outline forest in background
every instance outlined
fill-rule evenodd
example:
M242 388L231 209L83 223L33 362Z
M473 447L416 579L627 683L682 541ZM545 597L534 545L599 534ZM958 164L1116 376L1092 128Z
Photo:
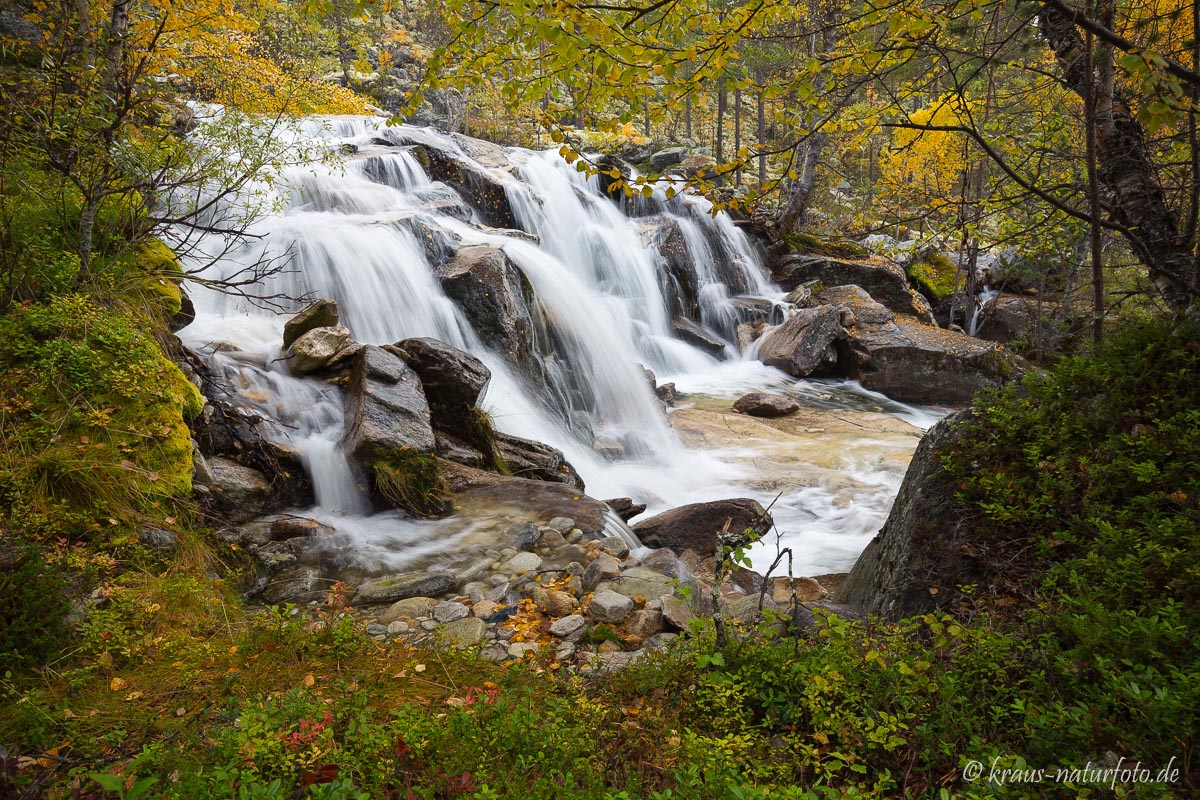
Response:
M0 503L0 655L0 791L26 797L605 797L1109 796L1100 786L971 786L959 777L966 758L1013 767L1079 765L1115 754L1182 769L1177 784L1125 788L1130 796L1187 795L1196 788L1200 506L1195 309L1200 172L1196 117L1200 80L1200 15L1196 5L1040 2L727 4L683 2L146 2L25 3L0 12ZM800 639L762 633L722 645L700 624L689 649L592 682L556 675L544 661L502 670L457 655L389 651L364 638L335 592L313 614L247 607L236 587L246 557L217 537L192 497L189 423L201 401L172 360L171 323L181 308L179 259L157 239L169 228L244 235L249 218L212 216L219 200L296 155L271 135L288 116L372 109L503 143L562 148L563 157L635 194L654 181L653 154L681 145L690 186L760 226L783 248L838 252L872 234L918 240L931 293L971 292L980 253L1008 250L1008 280L1049 297L1079 356L1032 348L1051 368L1014 389L977 399L975 432L944 457L956 500L987 546L994 579L966 606L889 625L827 619ZM230 113L195 147L190 100L223 104ZM179 545L169 556L145 543L146 525L172 530ZM263 276L254 270L218 286L235 294ZM618 155L641 169L636 176L595 155ZM84 598L99 600L81 620L71 608ZM933 256L958 252L962 266Z

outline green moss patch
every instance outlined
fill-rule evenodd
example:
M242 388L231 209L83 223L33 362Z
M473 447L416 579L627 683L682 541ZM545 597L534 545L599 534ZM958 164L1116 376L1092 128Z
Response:
M446 513L452 508L444 493L445 489L437 459L431 455L408 448L402 448L390 451L373 464L374 489L393 507L407 511L419 517L435 516Z
M869 256L869 252L867 248L856 243L842 240L829 240L805 233L796 233L788 236L785 240L789 248L793 251L806 254L820 255L837 258L857 258Z
M128 531L142 515L160 518L172 515L175 503L190 498L192 465L191 435L184 419L199 414L203 398L157 345L146 320L124 310L105 308L86 296L70 295L16 308L0 318L0 436L5 446L0 458L0 495L7 501L9 524L32 533L66 535L75 540L88 531L117 528Z
M943 253L934 252L906 267L906 276L916 284L918 289L930 299L936 301L952 296L956 290L957 268L952 260Z

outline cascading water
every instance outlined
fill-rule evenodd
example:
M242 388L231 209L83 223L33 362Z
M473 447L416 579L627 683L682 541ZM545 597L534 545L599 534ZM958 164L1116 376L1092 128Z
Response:
M253 237L234 252L222 253L223 242L201 242L193 258L215 257L222 275L233 275L267 259L287 266L254 289L260 298L331 297L356 341L381 344L421 335L439 339L480 357L494 374L483 404L499 429L562 449L595 497L633 496L655 510L701 500L750 495L768 503L777 492L756 465L756 442L718 442L701 450L681 442L643 376L643 364L686 391L721 399L764 388L824 396L816 384L797 383L758 363L736 360L737 315L730 294L755 294L777 302L780 293L769 285L747 239L725 215L712 216L706 201L681 194L668 202L662 188L641 202L639 219L631 218L553 153L506 151L508 169L472 165L500 180L522 235L488 227L457 192L431 177L405 148L371 146L390 131L377 119L305 120L296 136L363 150L340 167L321 163L288 170L276 181L279 209L254 224ZM313 477L319 516L347 536L361 564L399 568L470 535L474 522L458 519L418 523L393 512L373 515L340 446L343 424L339 390L318 381L292 376L279 360L283 319L250 300L192 285L197 320L179 335L238 390L240 404L269 420L267 434L298 452ZM569 387L537 385L478 336L470 320L439 284L426 239L443 239L458 247L480 244L501 248L532 286L541 321L553 329L555 368L544 370L551 383L586 382L590 399L584 431L551 400ZM803 543L799 571L846 567L885 516L903 471L903 463L882 463L868 441L841 460L851 484L832 488L822 478L783 496L773 513L787 544ZM643 241L639 227L650 213L677 225L693 270L700 323L729 343L724 354L713 355L675 337L661 254ZM842 386L833 405L872 402L874 408L900 414L917 412ZM432 131L403 128L404 139L426 142L469 160L455 140ZM596 439L619 441L625 456L613 464L592 448ZM773 543L760 546L756 561L768 561Z

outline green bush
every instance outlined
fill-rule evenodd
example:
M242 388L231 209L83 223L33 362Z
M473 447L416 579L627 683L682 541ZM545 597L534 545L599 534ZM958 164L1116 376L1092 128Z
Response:
M0 557L0 662L30 666L40 665L62 649L66 640L65 618L69 609L64 578L43 560L35 548L29 547L11 558Z

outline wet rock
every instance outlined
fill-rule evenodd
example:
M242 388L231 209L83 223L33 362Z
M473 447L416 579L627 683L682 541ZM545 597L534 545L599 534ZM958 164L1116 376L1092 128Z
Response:
M644 512L647 506L643 503L637 503L631 498L623 497L621 498L615 498L604 501L624 522L628 522L634 517Z
M725 341L717 334L708 328L687 318L675 319L672 325L672 330L678 338L712 354L717 355L723 353L726 347Z
M487 630L485 621L477 617L463 617L455 620L443 626L440 631L441 635L446 643L457 649L464 649L479 644L485 637Z
M549 445L496 431L493 435L495 451L511 475L518 477L561 483L582 492L585 490L583 480L575 470L566 460L561 451Z
M522 574L536 572L539 568L543 561L542 557L534 553L528 552L520 552L509 559L503 564L503 569L507 572L519 575Z
M927 300L910 286L903 269L897 264L886 261L855 262L822 256L794 255L782 257L772 268L775 279L783 288L789 291L806 282L819 281L827 286L850 284L858 285L867 291L870 296L894 312L913 316L925 324L934 324L932 311Z
M509 508L520 513L541 518L558 516L571 517L585 534L597 534L605 528L605 505L564 484L498 475L439 460L443 480L447 488L454 496L459 505Z
M430 613L437 622L445 624L464 618L470 615L470 611L467 606L456 602L445 601L437 604Z
M613 535L602 539L596 542L600 549L618 559L624 559L630 554L630 548L628 543L620 536Z
M212 501L220 513L231 522L244 522L262 515L272 492L271 484L261 472L225 458L215 457L208 459L208 466L212 476Z
M262 591L262 598L267 604L304 603L320 599L324 588L320 573L314 568L303 565L295 565L278 573L270 580Z
M716 534L725 528L727 520L729 532L739 532L751 527L760 534L768 532L773 524L771 517L757 501L745 497L687 505L673 509L633 525L633 531L644 544L651 547L666 547L679 554L690 548L701 554L715 553Z
M795 377L829 375L837 364L838 355L835 344L844 335L837 308L800 309L779 327L767 334L759 347L758 358L764 364L780 369Z
M752 296L740 296L730 299L730 304L737 314L740 323L759 324L780 324L784 321L782 309L772 300L768 298Z
M569 517L553 517L546 525L546 527L552 528L565 536L575 527L575 521Z
M469 246L461 249L445 264L437 268L435 273L445 293L461 308L480 339L499 351L529 377L537 379L545 373L538 362L534 347L535 325L530 309L536 306L532 287L521 271L501 249L490 246Z
M596 621L602 623L619 624L623 623L633 610L634 604L630 598L609 590L595 592L590 601L588 607L588 614Z
M821 304L837 307L841 315L848 313L850 318L845 327L852 327L859 324L879 325L892 322L895 318L895 314L885 306L875 300L861 287L854 285L840 285L820 289L817 296Z
M454 576L450 573L434 572L412 572L369 580L359 585L353 599L353 605L365 605L389 603L408 598L435 596L451 591L455 584Z
M499 171L489 169L447 147L443 143L422 136L419 130L393 128L388 130L387 137L395 144L412 146L411 151L432 179L444 182L469 201L487 225L509 229L519 228L507 196L504 179Z
M314 519L288 516L277 519L272 522L269 531L270 540L279 541L302 537L311 537L333 533L333 529Z
M339 311L336 301L329 299L318 299L307 307L296 314L284 324L283 333L283 347L285 351L303 335L317 328L333 328L339 325Z
M346 387L345 400L347 428L344 440L345 447L360 465L369 466L389 451L408 448L423 453L431 453L435 445L429 408L418 376L400 357L379 347L367 346L355 356L352 372Z
M691 577L691 573L683 564L679 557L670 548L659 548L643 555L640 559L641 566L652 571L673 579L685 580Z
M698 291L699 279L678 220L664 214L643 219L640 225L642 239L646 246L659 253L661 270L659 274L659 281L668 304L668 311L673 319L698 319L700 315Z
M291 346L288 351L291 372L298 375L305 375L322 370L342 351L349 341L350 337L349 331L344 326L315 328L301 335Z
M446 432L476 448L486 451L490 447L477 406L491 378L490 370L478 359L466 352L432 338L414 338L396 342L394 350L419 376L430 410L434 430Z
M504 537L513 542L516 549L520 551L531 551L541 538L541 534L537 527L532 523L523 523L509 530Z
M799 408L799 404L791 398L783 395L757 392L744 395L733 404L734 411L752 416L768 418L780 417L796 412Z
M431 597L418 596L402 599L392 604L377 620L381 624L387 625L397 620L406 619L413 619L428 616L439 602Z

